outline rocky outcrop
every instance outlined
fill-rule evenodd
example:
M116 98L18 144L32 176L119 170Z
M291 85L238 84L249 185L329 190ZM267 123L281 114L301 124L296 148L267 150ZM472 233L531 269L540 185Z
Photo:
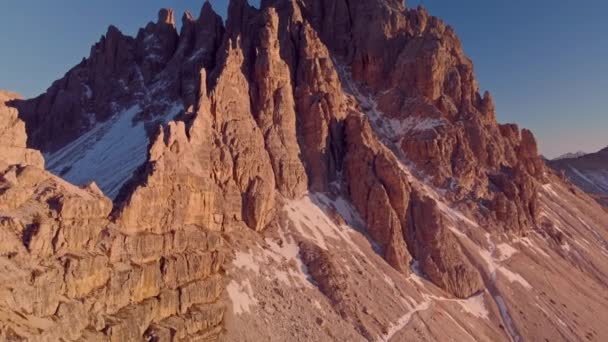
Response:
M343 121L346 115L346 108L340 95L341 85L334 64L326 47L320 41L317 34L309 24L303 23L299 28L297 55L298 66L295 71L296 85L295 97L299 120L298 125L304 159L310 179L310 188L315 191L324 191L328 189L328 184L336 180L344 153L341 141L343 140Z
M435 200L414 190L412 196L410 210L410 218L407 229L408 243L412 252L418 261L420 269L431 281L447 291L460 298L467 298L480 291L484 288L484 284L477 270L463 254L457 240L449 230L447 223Z
M80 189L43 170L44 163L39 151L25 149L25 129L13 108L0 107L2 148L19 149L20 153L3 153L0 162L0 263L4 271L0 279L0 335L3 339L53 341L57 340L118 341L161 338L168 336L174 340L191 340L197 338L218 339L225 308L220 299L225 284L220 272L225 259L221 233L206 222L210 218L199 213L200 206L212 200L204 193L191 193L181 208L176 209L181 220L171 219L169 211L151 221L118 219L111 218L112 203L94 183ZM193 182L195 176L186 176L185 182ZM157 200L166 195L156 192ZM13 143L4 144L9 137ZM6 93L8 99L16 96Z
M3 294L1 320L10 330L16 328L12 323L25 319L13 333L14 338L46 340L69 339L125 341L155 335L157 326L172 330L183 339L220 334L215 328L222 322L223 306L217 303L223 288L222 276L217 275L224 261L220 234L193 226L182 226L177 230L158 235L142 231L134 233L107 220L112 204L94 186L84 189L77 188L34 166L12 166L2 172L0 207L3 215L0 220L3 234L2 265L7 272L0 282L0 290Z
M407 211L409 204L411 188L405 176L399 169L397 160L377 141L368 122L362 117L353 116L347 119L345 132L347 144L344 168L351 200L361 215L366 221L369 233L384 249L384 256L391 265L403 273L409 273L412 259L408 251L404 238L404 233L408 218Z
M388 149L378 143L369 124L364 118L352 115L346 120L347 156L345 160L345 174L351 199L367 224L368 232L384 249L384 256L388 263L405 274L410 274L410 264L416 259L422 271L437 285L457 297L466 298L483 289L483 283L477 271L461 251L454 237L448 228L449 224L433 199L412 188L406 176L400 168L398 162Z
M136 37L127 37L116 27L110 26L106 34L92 47L90 55L49 88L45 93L33 99L12 101L11 105L19 110L20 116L27 124L29 146L40 150L47 155L47 161L50 171L82 186L96 178L105 178L98 182L102 190L114 198L135 169L146 161L146 146L154 135L158 124L192 113L199 91L201 68L214 68L216 61L216 54L223 38L224 27L221 19L207 2L202 8L200 18L195 20L189 15L184 15L181 36L177 33L172 10L164 9L160 11L156 22L151 22L139 31ZM105 139L108 145L124 145L126 141L112 142L112 138L121 137L138 145L142 148L131 147L133 164L125 168L124 175L116 175L102 168L97 169L98 174L86 178L86 168L79 164L79 160L89 160L95 157L87 154L99 153L99 141ZM143 131L125 138L122 130L129 130L128 124ZM110 182L106 180L118 177Z
M481 95L473 73L473 64L465 55L459 40L453 30L438 19L429 15L423 8L407 9L401 2L371 1L325 3L313 0L306 2L307 6L303 13L338 60L350 70L362 96L374 99L377 105L373 110L390 120L392 139L407 160L413 164L419 172L430 178L436 187L452 189L450 196L455 200L474 198L480 202L500 200L504 196L514 201L514 195L505 193L505 189L493 187L491 178L498 173L508 178L510 173L503 170L520 169L520 175L513 186L522 189L523 207L511 212L520 218L514 231L523 232L534 227L536 212L525 208L534 207L536 199L529 184L543 179L544 166L538 155L535 139L528 130L520 130L515 126L501 126L496 123L495 109L492 97L487 91ZM502 213L487 212L488 219ZM350 18L344 21L329 19L335 17ZM373 108L362 108L367 111Z
M302 260L310 274L311 278L315 281L321 291L331 302L333 307L336 311L344 320L348 320L363 337L368 340L374 340L374 334L368 330L363 322L365 318L358 312L356 299L349 292L350 282L349 275L342 271L335 261L335 257L332 252L328 252L313 244L309 243L302 243L300 246L300 253Z
M7 105L6 103L20 98L17 94L0 90L0 163L32 165L42 168L44 167L44 161L41 154L37 150L28 149L26 144L27 136L24 122L19 119L17 110Z
M173 10L169 9L161 9L158 15L158 19L156 23L150 23L144 28L139 30L136 38L135 47L136 60L141 61L141 72L145 83L149 82L154 76L160 72L173 56L177 47L179 37L176 30Z
M253 85L252 90L253 114L265 140L265 147L270 156L277 186L280 192L291 198L300 196L306 191L308 180L302 163L296 132L296 110L289 67L286 62L281 59L278 37L279 19L274 9L269 9L263 13L264 27L261 29L258 48L253 69Z

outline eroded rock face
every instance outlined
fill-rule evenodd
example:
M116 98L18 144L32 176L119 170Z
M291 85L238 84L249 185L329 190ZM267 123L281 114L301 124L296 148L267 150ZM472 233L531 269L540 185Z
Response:
M43 169L44 161L41 154L35 150L28 149L26 144L27 136L24 122L18 118L18 111L14 108L7 106L7 102L20 98L18 94L5 91L0 91L0 161L9 164L20 164L33 165Z
M4 123L0 140L11 138L12 144L1 144L19 153L2 153L0 160L0 260L3 270L0 280L0 335L3 339L53 341L57 340L118 341L148 339L190 340L200 338L215 340L220 335L225 307L220 300L224 287L224 279L220 272L226 255L221 234L212 221L211 209L199 211L201 207L211 208L214 200L207 193L195 191L201 186L192 172L175 180L176 191L187 196L172 207L157 202L167 194L159 193L160 187L150 189L154 196L139 196L156 201L143 208L150 215L153 209L163 208L165 212L145 220L131 216L115 220L111 215L113 204L94 183L79 188L43 170L44 163L39 151L25 149L25 129L13 108L0 107L0 122ZM180 132L176 125L171 125L169 140L174 151L187 138L174 136ZM126 207L125 212L130 213L143 209L133 200L133 208ZM161 151L152 153L153 158L161 160ZM193 188L188 191L178 187L190 184ZM174 179L165 178L160 180L170 182ZM181 132L185 135L182 121Z
M528 188L527 183L542 179L543 163L539 158L534 137L526 130L519 131L515 126L499 126L496 122L493 100L488 91L481 95L473 73L473 65L466 56L454 31L440 20L429 15L423 8L406 9L400 1L389 2L376 0L349 2L341 1L329 3L317 1L306 1L306 9L303 13L335 56L351 70L354 80L359 82L364 94L375 98L377 109L394 122L393 126L398 127L395 138L405 157L415 165L418 170L430 177L437 187L454 189L451 195L457 200L473 196L479 201L500 201L499 197L510 195L492 190L490 175L501 174L505 169L516 168L524 170L516 182L515 187ZM535 213L519 208L513 213L527 220L519 220L515 230L522 232L534 227ZM526 202L535 202L534 196L523 194ZM349 20L332 20L336 17L349 18ZM526 203L526 207L535 205Z
M412 195L410 211L411 216L407 229L408 243L413 254L419 262L420 268L431 281L447 291L460 298L467 298L483 289L484 285L478 272L463 254L456 239L449 230L444 218L435 201L431 198L415 191Z
M471 63L465 56L454 32L422 9L406 10L400 2L390 4L377 1L327 4L310 0L305 6L293 1L265 1L259 11L243 1L232 1L226 26L206 3L198 20L185 13L181 34L177 34L171 10L161 10L157 23L150 23L133 38L125 37L113 27L94 49L90 58L74 70L94 70L108 82L134 78L131 73L141 74L141 83L122 89L127 92L165 82L162 89L190 109L179 122L168 124L153 140L148 161L137 170L138 174L122 192L114 216L127 232L165 234L187 224L216 231L245 226L260 231L273 221L279 197L296 198L308 191L328 191L336 181L346 183L349 196L365 220L372 237L383 247L386 260L401 272L409 273L413 243L427 243L407 235L411 189L394 153L402 154L439 187L452 187L449 196L456 200L471 197L488 204L487 220L505 225L503 229L522 234L536 223L534 176L542 175L542 165L537 162L535 141L529 132L496 125L491 95L479 95ZM345 65L364 92L377 99L377 109L390 120L413 123L416 128L398 132L397 151L388 149L360 113L368 108L354 108L346 99L336 63ZM35 130L53 128L42 123L31 130L36 138L46 142L55 140ZM162 107L153 103L137 115L144 118ZM21 105L25 118L32 118L29 102ZM118 95L104 95L98 101L105 104ZM350 19L326 21L329 14ZM91 88L97 97L97 86Z
M263 12L264 27L260 30L259 45L255 59L253 75L254 84L252 89L253 113L265 139L265 146L270 156L277 186L280 192L291 198L299 197L306 191L308 180L301 159L300 147L297 142L296 127L296 109L289 67L280 55L280 45L278 39L279 19L273 8Z
M327 49L320 41L316 33L309 24L303 23L299 27L297 54L298 66L296 70L296 107L299 114L299 131L303 153L310 179L310 188L315 191L326 191L329 183L337 179L337 173L343 158L343 148L341 142L343 138L343 121L346 111L340 95L341 87L335 67Z
M224 260L220 233L189 225L183 225L172 231L154 234L142 230L135 232L112 223L108 218L113 204L93 186L81 190L34 166L12 166L2 172L0 204L3 245L1 250L3 267L7 272L0 282L2 294L2 323L14 322L20 316L45 322L43 326L24 321L14 335L21 338L48 340L66 339L73 340L110 340L121 341L141 338L158 326L174 330L185 339L207 334L219 334L213 329L222 323L223 307L217 303L223 288L223 278L218 275ZM15 329L9 324L7 329Z
M19 314L45 321L42 328L28 321L15 335L56 339L60 333L72 340L172 340L213 339L220 336L224 314L222 265L228 255L223 238L238 230L262 231L277 223L277 213L285 201L297 199L309 192L323 192L352 204L372 242L387 263L404 275L415 266L447 295L465 299L485 289L484 280L452 231L459 222L444 209L455 202L483 224L488 233L523 236L539 222L538 190L545 174L533 134L514 125L497 125L491 94L480 95L472 67L452 29L422 9L406 9L401 1L369 1L266 0L259 10L240 0L230 2L226 26L207 2L196 20L188 13L183 16L181 33L177 33L172 10L161 10L157 21L140 30L136 38L127 37L112 26L88 57L37 99L11 102L28 125L29 144L51 154L119 114L119 107L140 106L126 133L142 122L146 131L146 156L112 203L94 183L79 189L42 170L41 154L25 148L25 132L13 109L0 106L0 152L0 204L0 248L8 275L0 285L4 321L21 321ZM356 325L365 319L345 294L349 276L333 263L335 251L309 243L299 244L299 254L319 289ZM183 109L167 118L171 104ZM358 332L367 339L376 336L363 328ZM24 284L16 291L11 291L14 283Z
M172 10L166 9L160 10L157 22L151 22L139 31L136 37L128 37L112 26L92 48L89 57L67 72L65 77L57 81L43 94L34 99L12 101L11 105L18 109L21 117L26 123L29 136L28 146L41 150L47 157L47 164L50 171L80 186L94 179L106 194L115 199L126 182L147 159L147 146L159 126L179 117L191 116L199 91L201 68L213 68L216 63L216 55L223 38L224 28L222 20L207 3L201 11L201 16L195 20L189 15L184 15L181 35L177 34ZM133 155L117 165L108 164L101 155L112 152ZM87 165L103 163L104 167L96 168L94 173ZM119 167L121 172L112 172Z
M351 200L367 223L368 230L373 238L385 248L384 256L389 263L400 271L407 274L410 270L411 256L407 250L404 238L404 233L407 221L407 210L409 203L411 189L404 174L400 173L395 159L375 138L368 122L362 117L353 116L348 117L346 124L347 156L344 163L346 177Z

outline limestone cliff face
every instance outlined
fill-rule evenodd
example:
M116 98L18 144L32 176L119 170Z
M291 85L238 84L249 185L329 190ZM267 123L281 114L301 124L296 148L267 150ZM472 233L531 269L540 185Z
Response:
M166 211L159 217L148 217L148 221L111 220L112 201L103 195L94 182L81 189L43 170L44 162L39 152L25 148L25 130L14 109L5 107L3 101L0 107L0 122L4 123L0 159L0 258L3 271L0 280L0 335L3 340L28 340L55 341L59 340L122 341L172 336L173 340L190 340L196 336L212 339L220 334L224 307L218 300L224 288L222 275L218 275L224 260L221 235L201 217L198 209L208 198L193 191L190 202L198 201L196 211L189 207L173 212ZM2 99L13 99L15 95L2 93ZM180 221L169 220L179 215Z
M435 186L450 188L448 196L467 205L481 203L475 212L496 228L522 235L536 225L536 183L542 174L534 139L528 131L519 132L516 126L499 126L495 121L491 97L478 95L470 61L465 57L453 32L423 10L408 10L372 1L353 7L348 11L371 11L375 19L371 21L371 36L383 37L391 51L400 51L397 57L386 56L364 37L363 29L355 27L336 27L354 37L352 46L341 47L339 41L322 40L329 24L318 23L314 11L318 5L306 7L291 1L267 2L260 11L240 0L230 4L225 36L218 52L217 65L208 75L202 74L197 109L189 126L179 123L169 125L168 138L162 133L151 149L160 156L150 159L148 180L135 191L119 217L133 227L149 226L141 221L167 222L164 230L189 218L187 207L203 209L198 218L225 228L243 224L259 232L273 221L280 198L297 198L307 191L330 191L331 182L345 182L346 192L366 222L371 235L382 247L385 260L407 275L413 258L435 258L435 264L421 263L422 271L432 273L437 285L460 297L467 297L481 288L478 274L453 242L441 212L428 224L414 224L417 202L425 202L414 195L397 156L414 164L420 173L430 176ZM360 100L361 96L378 99L373 111L402 126L403 130L383 135L382 128L370 123L369 110ZM441 238L431 239L418 232L423 229L435 229ZM367 70L366 59L372 60L381 69ZM453 104L451 112L440 106L446 101ZM426 44L441 44L432 48L422 48ZM371 76L390 81L378 83ZM200 141L192 141L193 136L205 137ZM394 25L387 28L381 25L387 21ZM397 45L389 37L398 36ZM189 179L187 184L182 184L182 177ZM412 59L420 62L407 64Z
M433 244L412 232L411 188L399 165L398 157L413 163L419 172L431 178L435 186L449 188L448 197L466 203L482 203L475 213L502 229L522 234L536 225L534 177L542 175L542 164L537 161L535 140L527 130L520 133L516 126L498 126L490 94L479 95L471 63L465 56L454 32L422 9L408 10L402 4L373 1L329 4L322 2L266 1L259 11L243 1L232 1L225 29L207 3L196 22L187 13L181 35L176 34L172 10L161 10L157 23L150 23L133 38L125 37L112 27L81 68L109 74L101 79L125 79L125 73L140 73L143 86L154 81L170 82L173 95L192 109L183 119L164 128L151 144L149 158L123 192L125 202L115 210L116 217L127 230L161 234L191 224L222 230L244 225L260 232L273 221L280 198L296 198L308 191L329 191L332 183L345 182L346 192L366 221L371 236L381 244L386 261L402 272L409 273L409 265L421 250L430 249L441 255L442 241ZM361 97L374 98L374 110L398 126L386 134L376 125ZM32 141L55 141L35 129L58 131L36 119ZM451 274L446 266L433 270L457 283L462 274ZM466 258L455 250L450 260L467 266ZM440 221L434 225L447 237L451 234ZM32 117L26 104L19 104L26 120ZM454 295L467 296L471 291L453 291ZM437 284L447 289L454 288L439 280ZM196 97L183 91L197 89ZM55 116L43 109L46 119ZM187 66L193 57L199 64ZM184 86L185 79L198 84ZM99 103L110 102L104 94ZM327 20L334 16L350 20ZM99 84L103 91L114 88Z
M454 31L440 20L429 15L423 8L406 9L400 1L340 1L329 3L321 1L305 1L307 16L335 57L350 70L362 96L375 98L376 110L391 119L390 135L399 152L421 172L430 177L434 185L443 188L450 188L454 199L473 198L480 202L489 202L487 215L500 225L505 215L519 217L514 224L505 224L503 229L524 232L534 225L538 214L529 207L534 207L534 189L530 189L530 178L542 178L543 166L538 156L535 139L528 130L521 131L515 126L497 125L492 96L487 92L481 95L473 73L473 64L466 56ZM499 185L497 192L492 177L517 178L512 176L513 170L520 170L524 174L508 186L518 188L516 195ZM512 201L515 195L524 206L505 209L501 203L503 194ZM337 17L350 20L333 20Z
M132 39L111 26L89 56L35 100L20 100L9 94L0 95L0 223L2 264L13 276L2 277L0 313L3 337L80 340L149 340L153 341L214 340L220 337L224 323L225 261L241 236L263 237L266 232L296 225L305 237L299 245L286 240L275 243L280 255L300 255L316 286L337 306L341 316L366 340L386 338L394 327L377 328L373 310L358 312L359 294L348 293L361 285L348 282L364 273L344 272L334 260L341 252L316 241L318 222L284 224L284 206L312 196L344 200L334 219L347 225L357 223L390 271L412 278L421 275L447 297L467 300L480 293L497 294L495 264L485 267L470 247L495 238L520 241L530 234L553 232L541 209L543 183L549 181L532 133L512 125L497 124L491 94L480 95L471 64L452 29L422 9L408 9L397 0L264 0L258 10L243 0L232 0L225 25L206 1L197 20L186 12L178 35L172 10L165 9ZM136 161L105 172L78 163L101 151L107 164L118 158L106 146L113 146ZM53 173L102 182L102 191L93 182L78 188L43 170L44 163L39 152L26 148L25 128L16 113L27 123L28 146L40 149L52 159ZM133 149L119 149L123 136L137 135ZM117 194L112 201L103 194L110 182ZM353 241L347 247L362 253ZM507 334L516 339L518 332L514 329Z
M44 161L41 154L37 150L28 149L26 143L27 137L24 122L19 119L17 110L7 105L7 102L20 98L17 94L5 91L0 91L0 162L8 164L20 164L33 165L44 169Z

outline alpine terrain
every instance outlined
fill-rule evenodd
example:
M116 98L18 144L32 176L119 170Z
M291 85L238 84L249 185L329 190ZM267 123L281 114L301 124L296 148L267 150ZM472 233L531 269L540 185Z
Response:
M133 38L111 25L85 58L37 98L25 99L6 91L0 97L0 337L8 341L604 341L608 340L608 213L593 198L566 181L539 157L534 134L513 124L497 124L492 95L480 92L471 63L452 28L422 8L408 9L401 0L262 0L258 9L241 0L231 0L226 22L205 2L198 17L185 13L178 33L172 9L164 9Z
M548 165L565 178L597 199L601 203L608 208L608 146L600 151L595 153L579 155L574 155L566 158L556 159L549 161Z

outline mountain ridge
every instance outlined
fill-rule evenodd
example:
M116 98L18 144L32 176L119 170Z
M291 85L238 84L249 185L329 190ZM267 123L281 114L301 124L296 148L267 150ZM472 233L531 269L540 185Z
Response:
M608 204L608 147L594 153L591 153L576 157L549 161L547 164L563 177L591 195L600 203L606 207Z
M571 159L581 157L587 154L589 154L588 153L581 151L577 151L579 152L571 152L563 154L555 158L551 159L552 160Z

